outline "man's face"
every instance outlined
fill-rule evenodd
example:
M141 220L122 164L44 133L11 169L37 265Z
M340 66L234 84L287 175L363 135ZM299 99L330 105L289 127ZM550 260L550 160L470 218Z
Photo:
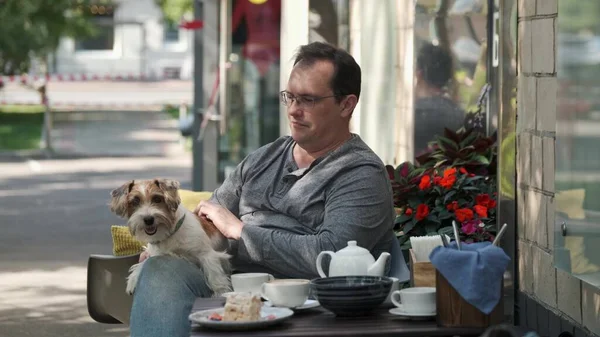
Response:
M294 67L291 73L286 90L288 94L298 99L289 102L287 109L292 138L299 144L317 147L321 144L327 146L328 142L336 139L338 135L349 132L349 119L356 103L347 96L342 97L341 103L337 103L334 93L330 86L331 79L334 71L333 64L327 61L318 61L308 66L299 64ZM314 100L314 105L310 102Z

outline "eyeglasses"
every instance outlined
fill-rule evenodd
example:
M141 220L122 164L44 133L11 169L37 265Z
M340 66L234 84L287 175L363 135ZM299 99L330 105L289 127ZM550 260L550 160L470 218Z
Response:
M291 106L296 101L297 106L301 108L305 108L309 109L314 107L316 102L326 98L338 97L340 95L322 96L316 96L302 95L296 96L286 91L280 91L280 97L281 103L285 106Z

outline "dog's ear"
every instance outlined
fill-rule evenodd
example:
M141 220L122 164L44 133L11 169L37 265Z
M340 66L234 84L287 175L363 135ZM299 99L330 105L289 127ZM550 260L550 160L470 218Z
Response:
M165 202L172 211L176 211L181 201L178 192L179 187L180 189L180 184L177 180L163 179L155 179L154 183L164 192Z
M135 184L134 180L131 181L124 184L118 188L111 191L111 197L110 208L112 212L121 217L125 217L127 209L127 196L132 189Z

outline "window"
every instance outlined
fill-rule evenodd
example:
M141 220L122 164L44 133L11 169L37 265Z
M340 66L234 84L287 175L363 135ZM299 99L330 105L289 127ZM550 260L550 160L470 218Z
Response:
M92 36L76 41L75 49L79 51L89 51L108 50L112 50L114 45L115 33L113 13L114 13L112 7L97 6L93 5L94 6L84 7L84 9L88 9L92 14L91 22L94 26L94 32Z
M593 285L600 286L600 149L598 145L600 138L600 102L597 97L600 92L600 24L596 19L600 11L600 3L595 2L585 3L573 0L560 0L557 34L557 62L558 92L556 130L555 216L554 255L556 266Z
M317 41L326 42L338 46L347 50L349 49L349 5L348 0L311 0L309 3L309 42L313 42Z
M164 41L166 43L177 43L179 40L179 29L178 25L174 23L169 21L165 21L163 25Z
M415 41L414 124L414 155L418 156L431 151L430 142L434 140L436 135L443 136L445 127L454 131L464 127L473 127L478 131L492 135L498 125L487 125L488 120L495 120L486 115L490 112L486 107L485 102L480 100L481 94L486 92L487 83L491 81L490 73L495 70L489 68L488 35L489 25L486 7L475 5L466 8L461 2L417 0L415 10Z

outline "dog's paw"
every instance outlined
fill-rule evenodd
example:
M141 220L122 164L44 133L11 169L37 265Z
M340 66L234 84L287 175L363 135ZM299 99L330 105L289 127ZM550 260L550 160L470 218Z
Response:
M127 278L126 290L126 294L133 295L134 292L137 284L140 273L142 268L143 263L144 262L133 265L130 269L130 274Z
M131 278L127 280L126 293L129 295L133 295L135 290L137 280L132 280Z

